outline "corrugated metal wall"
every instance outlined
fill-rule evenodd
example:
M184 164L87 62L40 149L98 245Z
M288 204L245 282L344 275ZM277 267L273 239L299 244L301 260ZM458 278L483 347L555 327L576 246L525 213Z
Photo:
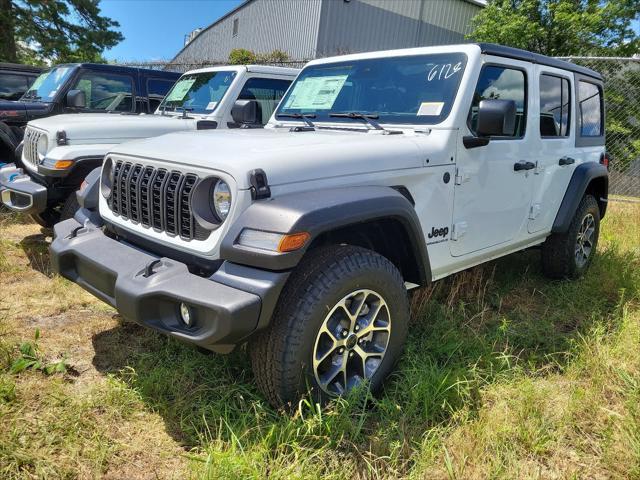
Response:
M226 60L231 50L238 48L244 48L259 53L267 53L276 49L286 51L292 59L309 59L315 57L317 36L322 0L253 0L245 4L236 12L201 33L178 54L173 61L186 63L213 60ZM238 34L233 36L233 22L238 19Z
M258 53L266 53L278 49L287 52L292 60L300 60L345 53L463 42L471 19L482 7L463 0L250 0L235 12L203 31L175 57L174 62L194 63L214 60L225 61L233 48L245 48ZM233 35L233 23L238 20L238 33Z
M346 2L342 0L327 0L323 2L317 51L317 56L333 55L337 53L353 53L388 49L456 43L464 42L464 36L469 30L470 20L482 7L463 0L353 0Z

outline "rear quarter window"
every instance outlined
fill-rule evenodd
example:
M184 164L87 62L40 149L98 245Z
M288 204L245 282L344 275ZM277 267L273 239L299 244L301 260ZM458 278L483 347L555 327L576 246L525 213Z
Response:
M580 80L578 88L578 112L579 116L578 121L579 132L581 137L601 137L604 133L603 110L603 100L601 87L595 84Z

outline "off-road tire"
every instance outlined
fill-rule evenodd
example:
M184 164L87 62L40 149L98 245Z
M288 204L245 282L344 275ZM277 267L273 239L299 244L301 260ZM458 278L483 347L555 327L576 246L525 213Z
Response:
M48 207L44 211L37 214L29 215L33 220L41 226L45 228L51 228L60 221L60 212L53 208Z
M66 220L70 218L73 218L76 212L80 207L79 202L78 204L76 193L72 192L67 198L64 203L60 211L60 221Z
M337 245L319 248L308 253L290 277L281 295L270 326L249 342L249 352L257 384L272 405L279 407L295 406L304 393L311 392L315 401L323 403L333 397L318 387L311 365L312 353L318 332L326 317L329 309L352 291L360 289L371 289L384 296L390 314L392 326L385 355L369 382L369 388L373 391L379 389L401 354L407 333L409 320L409 301L401 274L389 260L373 251L358 247Z
M584 195L577 209L567 232L549 236L542 247L542 268L545 275L554 279L574 279L583 275L588 268L595 253L598 241L600 221L600 211L596 199L591 195ZM593 236L593 245L588 259L585 264L579 265L576 259L576 254L575 250L578 234L583 221L588 215L592 216L595 222L595 230Z

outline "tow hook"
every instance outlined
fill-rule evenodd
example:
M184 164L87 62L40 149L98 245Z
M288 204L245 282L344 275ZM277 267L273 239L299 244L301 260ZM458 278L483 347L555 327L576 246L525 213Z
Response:
M161 259L157 259L148 263L144 268L142 275L143 277L147 278L154 274L154 267L162 263Z

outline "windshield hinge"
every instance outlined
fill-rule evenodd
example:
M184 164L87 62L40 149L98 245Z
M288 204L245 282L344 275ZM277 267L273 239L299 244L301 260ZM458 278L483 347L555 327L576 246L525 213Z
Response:
M255 169L250 172L251 195L253 200L265 199L270 197L271 193L266 174L262 169Z

